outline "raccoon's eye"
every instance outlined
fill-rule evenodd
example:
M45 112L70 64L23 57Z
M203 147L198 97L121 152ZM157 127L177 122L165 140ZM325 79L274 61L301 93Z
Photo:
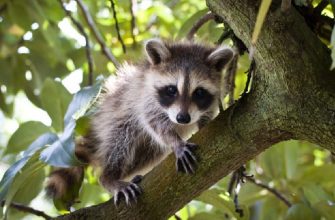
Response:
M200 87L198 88L194 91L194 97L200 99L206 97L207 93L208 92L204 89Z
M165 88L165 92L167 96L174 97L177 95L178 90L176 86L171 85L166 87Z
M214 95L213 95L208 91L205 89L201 87L199 87L193 92L192 97L192 101L197 105L200 110L206 110L212 103L214 99Z

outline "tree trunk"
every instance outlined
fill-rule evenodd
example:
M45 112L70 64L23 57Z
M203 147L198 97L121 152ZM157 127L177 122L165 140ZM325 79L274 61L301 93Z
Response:
M144 178L141 184L144 191L137 204L132 207L128 208L122 204L116 209L111 201L91 207L81 209L70 214L56 218L59 219L166 219L198 195L222 178L241 166L272 145L281 141L292 139L306 140L332 151L335 151L335 85L335 73L329 71L331 61L329 51L306 25L304 19L293 7L284 14L280 11L279 4L274 2L268 14L256 47L255 58L257 67L251 91L194 136L191 141L200 145L196 153L200 159L196 175L190 176L177 173L175 169L175 157L171 155ZM249 47L250 40L259 6L258 1L250 0L207 0L208 6L212 11L224 18L239 38Z

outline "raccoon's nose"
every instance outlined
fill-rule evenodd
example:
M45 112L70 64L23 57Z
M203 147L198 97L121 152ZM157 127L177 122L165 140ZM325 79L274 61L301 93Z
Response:
M191 118L189 114L187 113L181 113L177 114L177 115L176 119L178 123L185 124L189 123L191 120Z

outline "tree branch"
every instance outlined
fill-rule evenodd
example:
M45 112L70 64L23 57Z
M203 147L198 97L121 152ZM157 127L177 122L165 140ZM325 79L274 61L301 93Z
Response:
M118 40L119 40L122 46L123 53L126 53L126 47L120 34L119 21L118 23L117 15L115 7L115 4L113 0L110 0L112 12L113 12L113 17L115 21L115 26L117 33Z
M86 21L94 35L100 46L103 53L114 65L117 69L118 68L120 64L119 63L106 45L102 36L98 30L92 17L88 9L81 0L75 0L83 13Z
M207 22L215 18L215 14L214 14L210 12L206 14L197 21L192 27L188 33L186 37L189 40L193 40L195 34L201 27L202 26Z
M130 4L129 11L130 9L131 19L131 34L133 42L133 47L135 46L137 42L136 41L135 31L136 29L136 21L134 9L135 8L135 4L137 4L135 0L129 0Z
M167 219L186 204L216 182L274 144L284 140L295 139L304 140L314 143L331 151L335 151L335 73L328 71L331 61L328 50L308 27L299 13L294 8L284 16L276 10L270 10L262 30L262 40L256 43L257 49L254 56L257 67L253 80L253 89L190 139L200 145L196 153L199 159L199 165L195 175L190 176L175 172L175 157L171 155L144 177L141 185L144 191L137 204L130 208L122 204L116 208L111 201L94 206L78 210L68 215L61 216L56 219ZM253 0L207 0L208 5L213 12L221 16L233 30L237 37L243 41L248 48L251 44L250 37L257 14L259 1Z
M66 14L70 19L72 22L76 27L78 31L82 34L85 39L85 47L86 55L88 63L88 85L92 85L93 83L93 58L90 50L91 48L90 42L88 36L85 31L82 25L76 20L75 20L70 11L66 9L62 0L59 0L59 2L62 8Z
M275 189L263 183L258 180L255 179L251 176L244 176L248 181L260 187L265 189L274 195L280 200L285 203L286 206L290 207L292 206L291 202L287 199L279 192Z
M25 206L25 205L13 202L11 202L10 205L10 207L18 210L24 212L32 214L38 216L42 217L47 220L51 220L53 217L50 216L41 211L35 209L28 206ZM4 205L4 201L2 201L1 204L2 208Z

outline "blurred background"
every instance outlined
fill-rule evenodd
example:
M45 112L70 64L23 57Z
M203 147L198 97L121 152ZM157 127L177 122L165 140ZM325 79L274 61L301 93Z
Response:
M88 9L84 14L77 1L13 0L0 0L0 178L15 161L22 159L22 153L37 137L46 132L61 134L64 129L63 119L67 108L74 94L82 88L91 84L98 77L114 74L115 68L114 64L102 51L101 40L121 64L125 61L135 62L143 58L143 41L153 37L168 39L183 39L196 21L208 11L205 1L195 0L168 0L162 1L144 0L140 1L134 0L111 0L82 1ZM335 219L334 201L335 197L335 167L330 153L310 143L302 141L287 141L276 145L246 164L246 173L254 175L253 180L237 184L232 187L231 196L228 191L232 176L227 176L182 209L170 219L258 219L264 220L279 219ZM13 197L13 201L30 206L54 216L65 212L55 208L53 202L46 199L42 186L51 167L46 167L32 175ZM92 169L88 167L78 203L74 205L73 210L107 201L111 197L99 185ZM215 44L225 30L224 25L211 20L200 28L196 35L196 40ZM239 58L234 98L239 100L246 83L246 73L250 64L247 53ZM43 219L10 208L9 219ZM88 62L85 47L87 43L83 31L87 36L90 46L92 65ZM260 183L273 189L285 199L286 203L261 185L256 185L253 181ZM321 1L296 1L296 4L317 6ZM330 4L321 12L332 19L333 13ZM93 25L97 31L92 31L92 26L85 20L85 13L91 15L94 21ZM235 212L234 195L238 195L239 208L244 212ZM233 44L228 37L223 43ZM100 33L101 39L97 40L96 33ZM328 45L330 39L322 39Z

